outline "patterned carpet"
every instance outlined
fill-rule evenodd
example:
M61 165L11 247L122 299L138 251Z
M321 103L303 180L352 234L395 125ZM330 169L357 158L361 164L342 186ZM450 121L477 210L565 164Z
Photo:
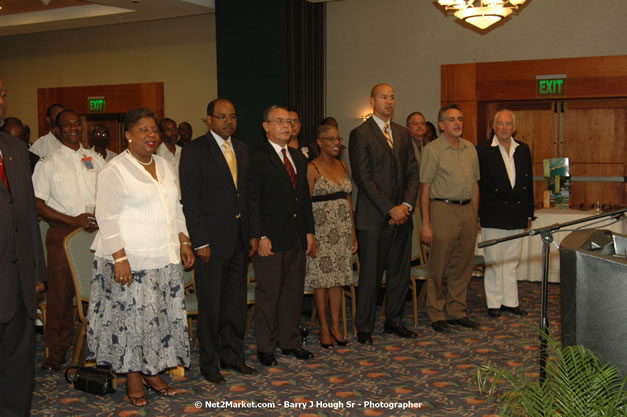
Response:
M278 354L279 367L263 368L256 360L254 326L246 339L248 363L260 371L259 375L251 377L223 372L228 384L218 386L205 382L198 369L198 350L192 352L192 366L183 377L165 377L175 388L185 391L183 395L169 398L159 397L153 392L148 393L149 405L144 408L136 408L130 405L126 397L124 380L120 378L117 393L102 397L74 390L64 379L61 373L41 373L37 365L35 391L32 406L33 416L260 416L424 416L497 417L495 405L488 402L477 390L476 367L486 365L514 368L532 375L538 375L539 342L536 330L540 322L541 287L539 283L519 282L521 307L529 311L529 316L522 318L505 313L498 319L489 318L486 313L482 279L472 279L469 296L470 317L481 322L481 329L473 330L455 327L451 335L438 334L429 327L426 315L421 312L417 339L409 340L383 334L381 319L371 345L360 345L352 337L350 346L329 351L319 347L317 328L312 329L305 346L316 355L312 360L302 361ZM559 285L549 284L549 320L552 336L560 338ZM37 336L37 364L43 361L43 339ZM411 302L407 302L406 325L411 323ZM273 408L261 408L266 404Z

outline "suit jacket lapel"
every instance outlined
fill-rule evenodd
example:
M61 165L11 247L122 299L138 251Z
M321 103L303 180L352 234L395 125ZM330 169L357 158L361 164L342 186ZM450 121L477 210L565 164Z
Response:
M372 117L368 118L368 122L372 131L373 137L374 137L382 143L388 151L392 152L387 142L387 138L385 136L382 131ZM392 136L394 140L394 132L392 132ZM390 125L391 127L391 122Z
M242 155L242 152L240 143L236 142L231 137L231 142L233 146L236 159L237 169L238 176L237 174L238 182L237 187L239 190L240 184L240 179L242 178L245 168L244 163L244 159Z
M513 189L509 180L509 175L508 177L506 166L500 151L499 146L495 147L489 146L492 151L491 155L496 165L496 170L499 180L503 182L503 185L507 187L507 189L511 191Z
M216 165L229 177L226 178L232 178L231 173L222 150L221 150L211 132L208 132L207 135L208 143L207 141L208 148L208 152L211 158L215 161Z
M279 170L281 177L289 184L290 188L294 188L292 186L291 180L282 159L279 156L274 149L271 144L266 142L266 147L270 161L275 167L275 168Z
M4 162L5 172L10 188L13 182L15 172L13 162L12 153L9 146L0 138L0 149L2 152L2 157ZM0 179L0 189L5 192L9 192L8 191L3 182Z

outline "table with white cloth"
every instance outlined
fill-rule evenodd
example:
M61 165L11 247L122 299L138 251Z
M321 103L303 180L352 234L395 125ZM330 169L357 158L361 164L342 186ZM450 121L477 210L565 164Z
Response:
M521 261L517 271L517 280L541 281L543 273L543 262L542 258L543 248L542 240L539 234L534 236L527 236L523 238L523 244ZM595 211L587 211L568 209L541 209L534 211L537 218L532 224L532 230L558 223L562 224L595 215ZM553 233L554 241L558 246L565 237L577 228L586 229L590 228L610 230L615 233L624 234L627 230L627 222L624 218L616 222L610 218L604 218L593 221L574 225ZM560 283L560 264L558 248L552 243L550 252L549 269L549 282ZM483 249L477 248L476 254L484 255ZM481 233L479 232L477 243L482 241Z

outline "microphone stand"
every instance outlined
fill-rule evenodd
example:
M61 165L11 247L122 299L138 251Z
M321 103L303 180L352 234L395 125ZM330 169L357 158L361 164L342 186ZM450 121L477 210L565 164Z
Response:
M483 248L495 245L505 241L519 239L528 236L540 235L543 245L543 270L542 289L541 312L540 358L540 381L544 382L546 378L547 340L549 330L547 314L548 296L548 283L549 267L550 245L554 241L553 232L557 231L561 228L587 222L606 217L616 217L617 221L627 210L626 208L607 213L595 215L564 223L558 223L535 229L529 229L528 231L498 239L489 240L478 243L478 248Z

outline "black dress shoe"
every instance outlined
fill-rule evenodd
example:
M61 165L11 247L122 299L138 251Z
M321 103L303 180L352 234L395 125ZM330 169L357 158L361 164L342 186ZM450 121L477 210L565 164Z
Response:
M504 312L508 312L516 315L525 316L529 313L528 312L523 310L518 307L512 307L504 306L502 305L500 309L500 310Z
M441 320L431 323L432 328L437 332L447 333L451 333L448 325L446 321L442 320Z
M373 343L373 339L372 338L371 333L362 332L358 332L357 337L357 339L358 343L363 344L371 344Z
M277 365L278 363L273 353L265 352L258 351L257 354L258 359L260 363L264 366L270 366Z
M245 375L255 375L259 372L257 370L245 364L246 363L240 364L228 364L221 360L220 363L220 368L228 370L232 370Z
M384 333L391 333L395 334L400 337L405 338L416 338L417 336L416 332L411 331L406 328L401 324L401 325L390 324L386 322L384 325Z
M496 318L500 317L501 314L500 309L490 308L488 308L488 314L490 317L494 317Z
M224 377L219 371L211 372L201 371L202 376L209 382L210 382L217 385L226 383L226 379Z
M458 325L464 327L473 329L478 328L479 328L479 323L466 317L463 318L447 320L448 323L454 325Z
M58 371L60 368L60 363L50 358L46 358L44 362L42 363L41 368L42 371Z
M313 354L309 351L306 350L302 348L299 348L295 349L282 349L282 353L287 356L292 355L301 360L307 360L313 357Z

